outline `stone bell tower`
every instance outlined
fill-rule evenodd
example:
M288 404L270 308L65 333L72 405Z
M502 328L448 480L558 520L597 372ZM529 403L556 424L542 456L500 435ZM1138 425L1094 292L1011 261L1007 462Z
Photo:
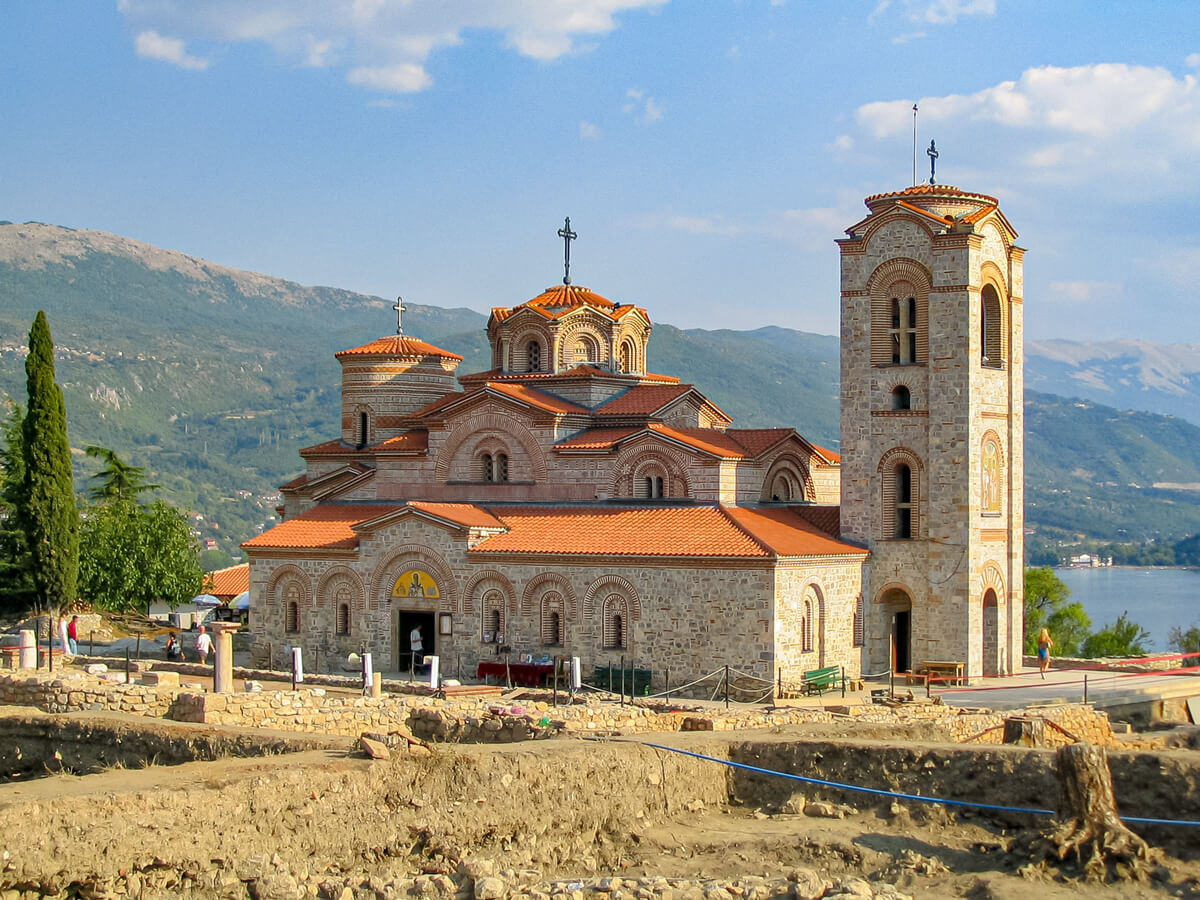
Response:
M866 198L869 214L841 238L841 528L843 538L862 543L872 551L864 576L868 670L916 670L928 662L963 662L970 677L1011 672L1020 667L1023 638L1023 250L1013 243L1017 236L994 198L932 183Z

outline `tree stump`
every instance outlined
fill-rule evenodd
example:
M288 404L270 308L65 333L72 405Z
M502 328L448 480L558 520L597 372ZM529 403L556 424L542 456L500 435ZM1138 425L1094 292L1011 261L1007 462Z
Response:
M1045 720L1037 717L1011 717L1004 720L1003 743L1031 747L1040 747L1045 745Z
M1124 825L1116 807L1111 775L1103 748L1085 743L1078 743L1060 748L1055 755L1059 793L1057 816L1060 824L1048 837L1060 862L1074 853L1089 878L1098 880L1127 879L1143 880L1159 860L1159 853Z

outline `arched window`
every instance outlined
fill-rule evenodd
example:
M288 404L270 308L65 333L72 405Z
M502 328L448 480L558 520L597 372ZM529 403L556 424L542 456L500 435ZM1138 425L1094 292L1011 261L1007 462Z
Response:
M633 343L629 340L625 340L620 345L619 370L623 373L631 373L635 371L636 367L636 355Z
M357 444L360 448L367 445L369 437L369 417L367 412L360 412L359 417L359 423Z
M898 449L887 455L881 462L879 469L882 490L881 505L881 537L886 540L901 540L916 539L920 534L919 520L920 500L920 463L909 451Z
M785 473L780 473L775 476L772 482L770 490L770 500L778 502L790 502L792 499L792 485L790 480Z
M502 643L504 639L504 598L501 592L493 590L485 593L482 599L483 614L482 621L483 625L482 642L487 643Z
M493 476L491 480L495 482L509 482L509 462L507 454L503 453L497 453L493 458Z
M980 340L982 365L991 368L1003 368L1002 313L1000 298L995 288L989 284L984 286L981 295L981 331Z
M480 458L481 481L490 482L494 481L494 460L492 454L488 453L483 453Z
M853 617L852 638L854 647L862 647L865 643L864 602L861 593L856 599L854 609Z
M912 297L891 299L891 324L889 335L892 351L892 364L911 365L917 363L917 335L916 300Z
M337 591L335 600L336 606L336 622L335 627L337 635L348 635L350 631L350 612L351 590L345 586L340 586Z
M635 474L633 483L634 497L640 499L659 499L664 497L666 484L665 472L659 464L652 464L642 468Z
M803 610L801 621L801 640L803 652L812 652L814 645L813 633L814 631L814 624L813 620L814 614L813 602L809 599L804 599Z
M912 471L908 465L901 463L895 467L895 526L893 536L898 539L912 539Z
M591 364L599 361L599 344L595 338L587 334L580 334L571 342L569 353L570 361L576 364Z
M903 385L897 385L893 390L891 394L891 406L892 410L911 410L911 395L909 389Z
M535 340L531 340L527 346L526 360L528 372L536 372L541 371L541 346L539 342Z
M626 649L627 645L627 608L626 599L618 594L611 594L605 599L602 609L602 646L607 649Z
M562 619L563 601L561 595L556 592L549 592L543 596L541 603L541 620L540 625L541 643L545 646L560 646L564 643L563 638Z

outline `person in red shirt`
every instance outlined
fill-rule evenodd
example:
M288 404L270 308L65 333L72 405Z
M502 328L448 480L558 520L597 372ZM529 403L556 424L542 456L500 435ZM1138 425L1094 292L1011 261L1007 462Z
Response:
M67 626L67 631L69 650L70 655L78 655L78 627L79 615L73 615Z

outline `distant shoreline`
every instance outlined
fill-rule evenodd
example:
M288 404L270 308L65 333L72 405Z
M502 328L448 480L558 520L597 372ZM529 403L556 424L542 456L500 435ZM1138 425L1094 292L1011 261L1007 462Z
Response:
M1153 571L1172 570L1195 571L1200 572L1200 566L1188 565L1118 565L1098 567L1088 566L1055 565L1050 568L1057 570L1082 571L1101 571L1116 570L1129 571L1144 570Z

